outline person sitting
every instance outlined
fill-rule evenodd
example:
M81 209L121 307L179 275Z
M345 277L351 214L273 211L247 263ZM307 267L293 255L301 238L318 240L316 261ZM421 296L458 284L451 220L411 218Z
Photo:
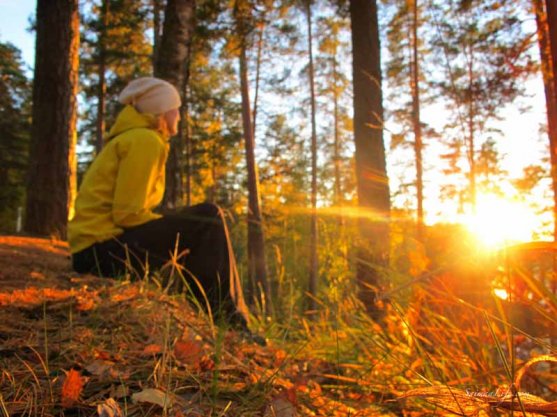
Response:
M179 266L181 276L202 306L206 297L214 317L225 321L234 326L247 330L247 312L226 221L221 207L207 203L184 208L171 214L159 215L153 211L161 202L165 188L165 165L169 150L169 138L177 133L181 102L179 93L173 85L161 79L146 77L131 81L120 94L119 101L125 106L118 115L106 138L106 143L84 175L75 204L75 214L67 227L73 267L76 272L115 277L131 272L141 278L153 271Z

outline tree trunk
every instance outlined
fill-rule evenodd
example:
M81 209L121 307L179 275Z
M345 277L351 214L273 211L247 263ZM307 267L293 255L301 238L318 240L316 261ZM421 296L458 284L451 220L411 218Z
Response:
M185 129L185 159L186 157L185 166L186 179L185 184L185 202L186 206L191 206L192 202L192 154L193 146L191 138L191 134L189 117L189 110L187 106L184 112L184 117L186 118Z
M467 117L468 127L467 150L467 156L469 164L469 173L470 201L472 212L476 213L477 192L476 189L476 168L475 145L475 117L474 99L475 101L474 92L474 79L473 56L474 53L472 45L470 45L468 68L468 79L469 83L468 90L468 112Z
M343 197L341 173L341 163L339 119L339 103L337 57L336 46L335 49L333 59L333 106L334 128L334 147L333 151L334 169L334 205L338 208L336 209L341 210L344 204ZM344 215L339 210L337 217L337 221L342 234L344 230Z
M555 185L555 180L557 177L556 165L553 159L555 153L557 153L557 95L557 0L546 0L546 14L549 39L549 45L551 61L552 91L553 111L550 116L548 107L548 118L552 118L553 135L551 135L550 140L552 163L552 178L554 182L554 193L557 191L557 187ZM554 225L554 240L557 241L557 216ZM557 213L557 194L554 195L554 213ZM552 338L550 342L554 343L556 338Z
M251 19L252 7L249 3L241 0L235 0L233 7L233 11L236 27L236 34L239 40L239 71L242 111L242 120L244 135L248 188L248 212L247 216L248 226L247 246L248 258L248 283L247 288L249 304L253 304L256 299L265 300L264 308L267 314L272 312L272 302L270 284L267 273L265 254L265 244L263 224L260 204L259 183L257 165L255 159L255 143L253 123L250 104L247 55L247 39L249 31L246 19Z
M412 0L412 68L411 72L412 76L411 84L412 96L412 118L414 134L414 146L416 170L417 213L417 241L424 242L424 222L423 199L423 175L422 152L423 148L420 109L420 91L418 43L418 0Z
M181 121L182 127L180 129L184 131L185 143L185 174L186 178L185 185L186 206L191 206L192 186L192 177L193 173L192 168L192 157L193 147L191 129L191 124L189 106L190 97L189 96L189 83L186 81L184 88L184 92L183 115ZM189 80L190 68L191 61L188 61L187 70L187 80Z
M76 185L76 159L75 154L77 107L76 99L78 80L79 17L77 0L38 0L36 19L36 56L33 89L33 103L30 159L33 163L29 169L27 192L25 230L30 233L65 238L68 218L73 208Z
M553 107L551 116L547 116L552 119L553 134L551 135L550 144L552 148L551 154L553 158L557 152L557 5L555 0L546 0L546 4L547 22L549 38L549 45L551 60L551 72L550 72L552 79L552 97ZM557 238L557 220L554 226L554 238ZM555 197L555 206L554 210L557 214L557 194ZM557 172L552 171L552 177L557 179ZM553 167L557 167L557 160L556 163ZM555 186L555 191L557 192L557 186Z
M163 6L163 0L152 0L153 14L153 49L152 54L153 70L153 74L155 71L155 67L158 60L158 52L160 47L161 37L161 13Z
M550 156L553 197L554 201L553 206L554 229L553 236L555 241L557 241L557 99L556 90L553 83L555 73L552 66L550 45L549 43L548 16L544 8L543 0L532 0L533 5L536 17L538 41L538 45L540 50L541 66L546 104L548 128L548 132Z
M164 79L174 85L183 96L184 85L187 81L186 77L187 62L189 58L190 44L194 26L195 0L168 0L166 6L162 37L155 64L155 76ZM162 206L167 209L175 208L178 204L182 193L182 178L180 146L180 137L172 140L166 168L166 187Z
M258 36L257 52L256 71L255 89L253 109L253 121L254 141L256 136L257 111L258 107L259 90L260 82L260 73L262 56L263 42L263 38L265 26L264 21L261 25Z
M547 21L549 37L549 42L551 54L551 62L553 78L553 90L555 95L557 95L557 2L554 0L546 0L546 5Z
M239 57L242 106L242 115L245 144L246 163L248 172L248 248L249 302L253 303L254 297L265 296L267 313L271 310L271 295L267 272L265 256L265 245L262 218L260 207L259 182L257 168L255 160L255 145L250 107L246 52L243 40Z
M383 115L381 81L380 48L376 0L350 0L350 8L353 56L353 87L355 150L357 187L361 216L359 222L361 237L361 243L358 251L357 270L357 279L360 289L360 298L372 318L381 316L380 307L376 301L380 283L380 269L388 265L390 203L389 186L386 168L385 149L383 139Z
M103 0L101 7L101 28L99 36L99 51L98 74L99 80L97 94L97 112L95 149L97 154L102 150L104 139L103 141L105 126L105 110L106 106L105 102L106 86L106 37L109 12L109 0Z
M310 248L309 271L309 309L313 311L317 306L316 300L317 292L318 268L317 243L317 213L316 209L317 195L317 145L316 122L315 87L314 79L313 48L312 29L311 0L306 0L306 11L308 39L309 71L309 78L311 97L311 194L311 209L310 232Z

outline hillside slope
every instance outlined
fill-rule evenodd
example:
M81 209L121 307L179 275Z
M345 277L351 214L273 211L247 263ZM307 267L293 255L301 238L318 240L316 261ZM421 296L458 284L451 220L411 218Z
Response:
M273 416L286 417L303 415L342 416L375 416L389 414L372 405L373 398L354 392L323 387L332 382L325 376L331 366L319 360L295 357L270 341L266 348L245 340L237 333L212 326L205 314L196 312L183 297L167 294L153 282L128 282L77 274L71 271L67 246L64 242L24 237L0 236L0 409L4 415L157 416Z

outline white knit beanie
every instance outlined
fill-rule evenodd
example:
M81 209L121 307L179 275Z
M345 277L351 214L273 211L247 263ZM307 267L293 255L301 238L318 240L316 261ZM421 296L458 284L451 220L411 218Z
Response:
M161 114L173 109L179 108L181 104L180 95L173 85L161 79L150 77L142 77L130 82L119 95L119 101L123 104L134 106L140 113Z

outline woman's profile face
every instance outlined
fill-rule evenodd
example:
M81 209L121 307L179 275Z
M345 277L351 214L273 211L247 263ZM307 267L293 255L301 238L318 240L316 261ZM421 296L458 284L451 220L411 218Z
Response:
M176 135L178 131L178 123L180 119L180 114L179 109L173 109L168 111L163 115L167 126L169 134L172 136Z

